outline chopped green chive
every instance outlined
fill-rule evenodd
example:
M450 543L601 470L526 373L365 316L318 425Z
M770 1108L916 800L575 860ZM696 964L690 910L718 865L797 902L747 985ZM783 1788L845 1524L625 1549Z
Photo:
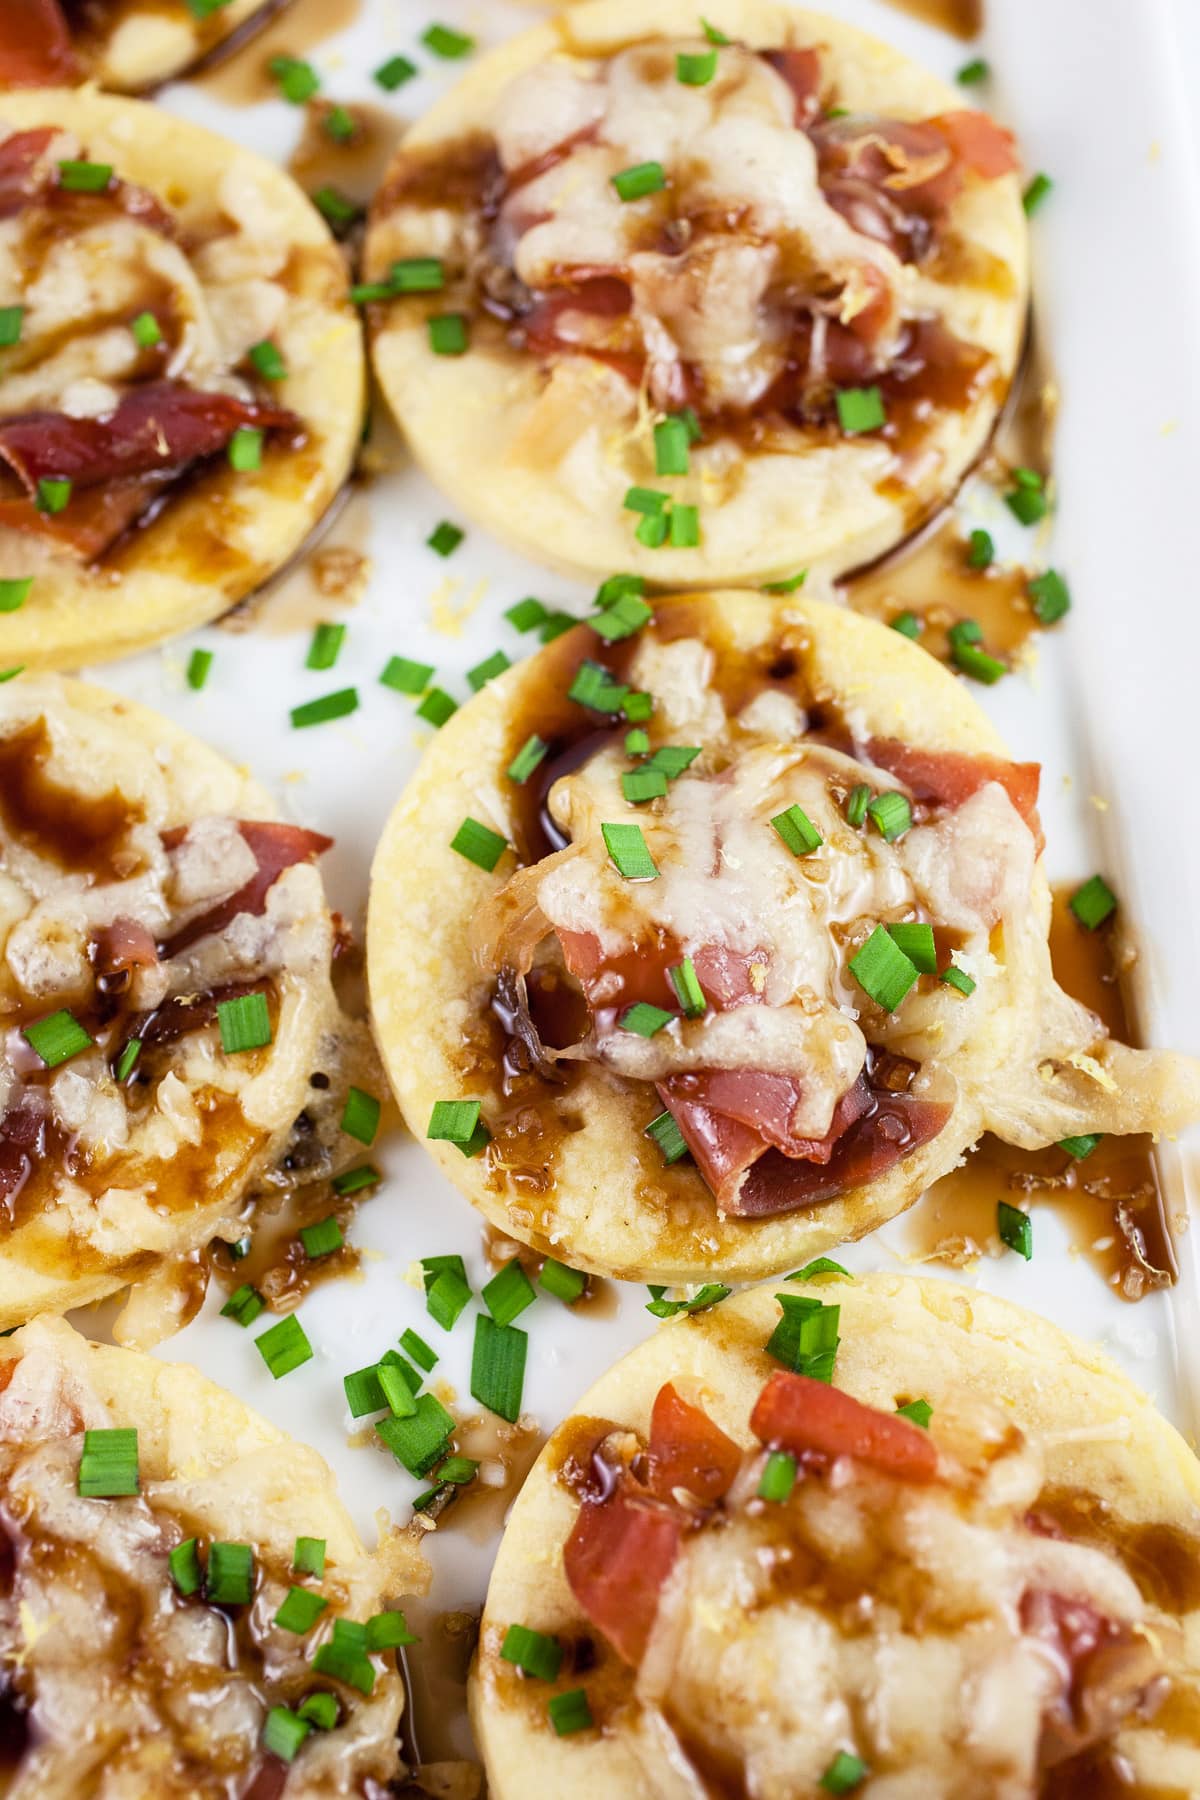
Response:
M1004 495L1005 504L1022 525L1030 526L1041 521L1049 512L1049 501L1044 490L1043 478L1034 471L1023 469L1013 470L1014 487Z
M292 1586L274 1616L274 1623L282 1629L297 1635L303 1635L309 1631L327 1607L329 1601L305 1588Z
M407 57L398 54L387 61L374 71L374 81L386 91L392 92L417 75L417 67Z
M966 560L969 567L976 569L981 569L991 566L995 553L993 540L989 532L981 528L970 531L966 553Z
M644 627L653 616L653 610L649 604L636 595L628 594L622 596L595 615L589 618L587 622L598 635L611 642L625 639Z
M298 1318L292 1313L280 1320L257 1337L254 1342L273 1378L278 1380L312 1358L315 1353Z
M0 579L0 613L17 611L24 605L33 584L33 576L28 577Z
M930 1404L924 1399L918 1399L896 1407L896 1416L905 1418L922 1428L927 1428L933 1410Z
M343 236L353 224L363 216L363 208L331 185L324 185L311 195L312 202L328 223L336 236Z
M669 1110L664 1110L645 1127L643 1135L652 1139L659 1149L665 1164L670 1165L688 1155L688 1147L676 1120Z
M139 348L150 348L160 343L163 335L155 315L149 311L144 311L135 317L131 324L130 329L135 342Z
M506 772L508 779L519 785L523 785L535 771L547 755L548 745L534 733L527 740L509 765Z
M234 432L229 442L227 454L230 467L238 472L253 472L261 467L264 432L261 428L240 425Z
M1028 581L1027 591L1031 598L1035 616L1042 625L1049 625L1057 622L1069 611L1071 603L1069 589L1065 580L1057 571L1050 569Z
M462 529L447 521L440 521L426 541L427 546L440 556L444 558L449 556L463 540L465 534Z
M374 1690L375 1669L367 1654L365 1625L345 1618L334 1619L331 1638L319 1647L312 1661L313 1670L341 1681L367 1696Z
M921 619L914 611L906 609L895 615L889 622L890 628L914 642L921 636L924 627Z
M867 809L872 791L867 784L859 784L852 789L846 801L845 814L848 824L855 828L861 827L866 817Z
M789 1280L798 1281L812 1280L827 1274L834 1274L850 1279L854 1279L845 1267L829 1257L820 1256L785 1278Z
M507 1629L500 1651L501 1658L521 1669L523 1673L533 1678L548 1681L556 1680L561 1667L563 1651L557 1639L520 1624L512 1624Z
M432 686L416 710L416 716L439 729L457 710L457 704L444 690Z
M797 857L810 854L820 847L824 839L797 803L772 818L770 823L790 852Z
M349 299L353 305L362 306L395 298L396 289L389 283L376 283L353 284L349 289Z
M459 356L467 351L469 343L468 318L459 312L432 316L428 321L428 330L430 349L435 354L443 356Z
M729 1286L719 1283L705 1283L688 1299L669 1301L664 1298L666 1290L663 1285L650 1285L648 1290L653 1297L645 1309L654 1316L663 1319L677 1316L682 1313L695 1314L709 1309L727 1298L733 1290Z
M342 104L333 104L323 118L322 125L326 134L336 142L343 143L347 142L354 136L356 129L356 121L351 111Z
M415 696L424 692L434 672L433 665L422 664L400 656L392 656L379 676L380 683L400 693Z
M595 605L602 610L610 607L626 595L644 596L646 583L642 576L627 572L617 572L605 579L598 588L595 597Z
M670 496L660 491L638 486L631 486L626 492L623 502L624 509L647 515L656 515L662 513L669 502Z
M285 55L271 57L267 68L279 87L281 96L291 104L302 105L318 92L320 80L312 65L306 61Z
M70 159L58 161L58 186L67 191L96 193L105 191L110 185L113 175L113 165Z
M1022 202L1026 215L1031 216L1040 207L1051 191L1054 185L1052 179L1043 172L1037 172L1024 191Z
M392 290L397 293L419 293L440 291L445 285L444 267L439 259L424 257L401 259L392 264L390 282Z
M592 710L608 714L619 712L628 694L628 688L613 681L609 672L603 665L585 659L580 665L568 691L568 698Z
M764 591L769 593L783 595L795 592L804 585L808 571L806 567L791 576L775 582L765 584Z
M549 611L543 602L533 597L525 597L504 612L504 617L518 632L524 634L545 623L550 616Z
M443 24L434 23L421 36L421 42L436 55L445 59L458 59L470 53L476 47L474 39Z
M295 1572L309 1575L322 1580L325 1571L326 1549L326 1539L307 1536L298 1536L295 1541L292 1566Z
M916 922L903 922L887 926L888 933L921 974L937 974L937 962L933 928L931 924Z
M371 1365L365 1368L349 1373L343 1377L343 1386L348 1409L354 1419L385 1410L388 1404L379 1379L379 1365Z
M630 771L622 772L621 785L624 798L631 804L643 804L653 799L665 796L668 790L668 780L663 771L649 767L643 767Z
M880 388L875 385L863 388L837 389L836 402L839 423L843 434L852 435L878 430L886 424L886 412Z
M454 1143L465 1155L473 1156L488 1138L487 1128L480 1116L481 1107L479 1101L439 1101L434 1104L426 1136L430 1139Z
M868 1773L867 1765L858 1756L840 1750L822 1776L819 1785L828 1792L837 1795L843 1795L852 1792L862 1784Z
M649 1003L639 1001L627 1008L618 1019L619 1028L645 1038L650 1038L672 1021L673 1014Z
M265 1307L265 1298L252 1284L244 1283L231 1294L220 1310L221 1316L230 1318L243 1327L249 1326L261 1313Z
M445 1330L451 1330L469 1303L471 1296L471 1290L464 1277L454 1268L445 1268L440 1271L426 1287L426 1304L429 1315Z
M214 659L214 651L202 648L197 648L192 651L186 670L187 685L194 691L201 691L206 684Z
M547 1712L556 1735L562 1737L591 1728L594 1722L585 1689L579 1688L570 1690L551 1696L547 1703Z
M981 648L982 629L976 620L966 619L952 625L947 634L953 663L961 672L986 685L993 685L1008 672L1007 664Z
M86 1430L78 1472L78 1493L84 1497L107 1498L134 1495L139 1492L138 1433L135 1427Z
M1094 875L1070 896L1069 907L1076 918L1087 930L1094 930L1115 912L1118 899L1100 875Z
M173 1584L180 1595L188 1597L200 1590L202 1578L199 1560L197 1538L191 1537L178 1544L168 1555L168 1568Z
M481 1289L481 1296L494 1321L501 1326L508 1325L535 1301L535 1292L519 1260L514 1257Z
M39 510L48 515L56 515L64 511L70 501L73 484L69 478L42 477L38 480L36 492L36 504Z
M361 1164L341 1172L332 1179L331 1186L336 1194L345 1195L354 1193L378 1184L382 1178L380 1173L372 1164Z
M376 1372L380 1390L392 1416L401 1418L414 1416L416 1411L416 1395L406 1372L408 1365L397 1355L394 1360L383 1359L377 1367Z
M1102 1132L1068 1137L1058 1141L1058 1147L1077 1160L1082 1160L1091 1155L1103 1137Z
M289 717L293 728L300 729L318 725L348 716L357 710L359 703L358 689L353 687L337 691L292 709Z
M768 1456L761 1475L757 1493L759 1498L770 1502L779 1503L785 1502L790 1496L797 1478L797 1463L793 1454L776 1450Z
M11 347L20 341L25 311L24 306L18 304L0 307L0 348Z
M997 1231L1003 1243L1027 1261L1031 1259L1033 1254L1032 1231L1032 1221L1028 1214L1004 1201L997 1203Z
M912 822L911 806L907 798L898 792L889 791L875 796L867 803L866 812L884 839L890 843L895 841L911 828Z
M671 508L669 516L669 540L672 547L679 548L697 547L700 541L699 511L697 506L674 503Z
M369 1653L379 1653L411 1645L419 1641L408 1629L404 1613L398 1610L387 1610L371 1616L366 1623L366 1647Z
M333 1253L344 1246L344 1237L337 1219L331 1215L323 1220L300 1229L299 1236L308 1257L314 1260Z
M945 970L941 971L939 978L941 982L952 987L965 996L969 997L975 990L976 984L975 980L955 964L951 963Z
M970 61L961 67L957 72L955 79L960 85L967 86L976 85L987 81L990 76L990 67L986 60L978 58Z
M690 466L689 451L691 440L687 422L676 414L654 424L655 472L658 477L687 475Z
M894 1013L918 978L918 971L907 955L901 950L885 927L877 926L856 955L850 959L849 968L859 986L885 1012Z
M699 1018L707 1011L707 1000L697 975L692 957L685 957L680 964L668 968L667 975L684 1015L689 1018Z
M467 817L463 821L450 842L450 848L485 872L492 872L508 846L505 838L473 818Z
M22 1028L21 1034L42 1062L48 1068L55 1068L91 1047L94 1041L69 1010L63 1009Z
M543 1265L538 1278L539 1285L565 1304L571 1304L581 1298L587 1287L587 1276L553 1259L547 1259Z
M790 1370L827 1383L831 1382L839 1341L840 1306L827 1304L808 1296L776 1294L783 1314L766 1346L767 1353Z
M215 1540L209 1547L205 1585L205 1597L211 1603L218 1605L246 1605L252 1600L255 1575L253 1550L248 1544Z
M375 1430L397 1460L415 1477L421 1477L443 1458L446 1446L454 1430L454 1419L433 1394L425 1394L418 1397L413 1415L405 1418L390 1417L377 1423Z
M654 708L653 697L647 692L633 691L626 694L620 705L620 709L628 721L635 723L648 721L652 716Z
M0 670L0 684L5 683L14 679L24 671L25 665L17 665Z
M498 649L478 664L467 671L466 678L473 692L478 692L489 682L507 670L511 665L510 660L504 652Z
M646 880L658 878L659 872L646 843L641 827L635 824L613 823L602 823L601 831L611 861L621 875L629 880Z
M426 1372L431 1371L438 1361L437 1353L412 1329L408 1328L402 1334L399 1340L402 1349Z
M142 1040L136 1037L128 1039L121 1051L115 1070L115 1078L119 1085L128 1080L138 1060L142 1047Z
M368 1147L373 1143L378 1131L381 1113L381 1102L374 1096L352 1085L348 1091L339 1126L342 1132Z
M293 1761L312 1729L311 1723L281 1703L269 1708L264 1721L261 1737L262 1748L288 1765Z
M217 1017L223 1051L227 1054L237 1054L269 1045L273 1041L266 993L257 991L217 1003Z
M331 1692L318 1690L311 1693L302 1700L297 1710L298 1716L320 1730L331 1730L337 1725L339 1712L337 1699Z
M715 48L710 51L699 53L678 52L676 59L676 76L681 84L689 86L703 86L709 84L715 76L717 67L717 53Z
M627 754L635 756L642 756L649 754L650 744L649 736L642 728L635 728L626 733L624 740L624 747Z
M308 669L322 671L330 669L335 665L345 639L346 627L343 623L319 623L314 630L305 665Z
M514 1326L498 1324L481 1312L476 1319L470 1385L471 1395L486 1408L514 1424L520 1415L528 1340L526 1332Z
M649 161L644 163L633 165L614 175L611 179L611 183L620 199L625 202L634 201L664 190L667 184L665 172L661 163L656 161Z
M282 355L277 346L268 340L262 340L251 347L248 353L248 358L256 373L265 380L276 382L285 379L287 375L287 368Z
M719 47L728 46L732 41L729 37L701 15L700 21L705 36L709 43Z
M547 644L572 629L581 622L577 616L560 610L550 613L540 627L539 638L541 643Z

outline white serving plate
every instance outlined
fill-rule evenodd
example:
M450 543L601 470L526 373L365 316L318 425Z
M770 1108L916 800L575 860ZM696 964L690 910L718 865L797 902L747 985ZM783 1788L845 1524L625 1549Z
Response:
M1065 627L1044 641L1034 670L977 692L1020 758L1040 758L1051 877L1107 872L1142 940L1137 999L1149 1041L1200 1052L1199 853L1189 779L1196 728L1200 630L1191 596L1200 494L1200 191L1184 73L1200 74L1200 23L1194 1L996 0L983 42L969 48L877 0L829 0L830 7L950 76L969 55L986 54L996 76L982 101L1018 130L1028 168L1049 170L1057 187L1034 225L1039 321L1064 394L1055 468L1061 497L1052 561L1070 577L1075 607ZM435 663L438 682L462 698L465 670L500 645L515 659L526 646L500 615L526 593L582 612L591 594L511 555L476 530L445 564L423 546L430 528L457 509L408 466L375 482L355 507L369 509L370 587L353 611L338 668L322 675L304 670L309 629L231 634L215 627L94 674L194 730L270 784L297 820L337 836L325 867L332 898L361 932L370 860L382 826L427 737L409 701L377 685L378 671L395 652ZM469 1411L470 1314L449 1337L427 1318L416 1264L421 1255L460 1251L477 1288L487 1275L479 1218L400 1129L375 1149L387 1180L360 1211L353 1238L366 1249L362 1280L319 1287L300 1308L316 1360L276 1385L244 1332L219 1317L215 1287L201 1315L158 1354L192 1362L329 1458L361 1528L369 1534L379 1508L402 1523L418 1485L379 1448L351 1447L341 1376L377 1358L410 1325L437 1345L443 1374ZM1111 1351L1191 1437L1200 1423L1200 1356L1194 1322L1200 1262L1185 1237L1180 1286L1130 1307L1116 1300L1087 1265L1072 1258L1056 1216L1040 1210L1035 1260L987 1259L961 1278L1031 1306ZM389 0L364 0L358 20L308 54L334 99L382 102L414 118L460 71L417 48L418 33L436 16L491 45L533 21L537 10L496 0L440 0L429 10ZM519 1321L531 1333L525 1407L548 1431L608 1364L653 1329L642 1287L623 1287L615 1317L575 1316L545 1295ZM199 87L172 87L163 105L283 160L293 149L302 118L281 100L236 109ZM478 1607L495 1545L447 1528L429 1536L437 1608ZM287 712L298 702L355 683L363 705L349 720L294 733ZM844 1252L852 1268L902 1267L903 1229L895 1226ZM388 100L369 73L397 51L413 53L427 72ZM198 642L216 652L210 685L198 696L183 681L188 655ZM1187 1146L1170 1145L1162 1159L1175 1206L1186 1199ZM452 608L463 611L456 633L445 629Z

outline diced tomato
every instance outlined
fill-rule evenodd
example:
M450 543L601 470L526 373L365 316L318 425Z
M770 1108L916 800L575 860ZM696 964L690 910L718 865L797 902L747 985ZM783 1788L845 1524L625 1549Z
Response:
M258 864L257 872L233 895L176 932L162 947L162 956L168 959L181 953L203 937L220 931L241 913L262 914L268 892L281 873L288 868L321 854L331 847L333 840L321 834L282 822L266 821L240 821L238 827L240 834L254 854ZM185 833L181 828L163 834L164 844L169 850L180 842Z
M0 0L0 87L33 87L66 84L74 80L78 72L72 51L69 28L58 0Z
M685 1526L680 1513L652 1498L640 1495L626 1477L610 1497L599 1503L585 1501L563 1551L564 1569L571 1591L587 1617L626 1662L634 1666L640 1662L655 1620L661 1589L673 1567Z
M937 1478L938 1457L936 1447L926 1431L904 1419L869 1407L842 1391L812 1378L781 1370L771 1375L752 1412L750 1426L762 1444L801 1455L814 1452L830 1459L847 1455L895 1478L920 1483L929 1483Z
M989 115L977 110L956 110L931 118L927 123L947 141L959 164L982 179L995 179L1017 170L1020 165L1013 134L997 124Z
M727 1494L741 1464L741 1450L700 1408L686 1401L670 1382L658 1392L652 1412L648 1453L650 1490L662 1500L670 1500L679 1487L709 1505Z

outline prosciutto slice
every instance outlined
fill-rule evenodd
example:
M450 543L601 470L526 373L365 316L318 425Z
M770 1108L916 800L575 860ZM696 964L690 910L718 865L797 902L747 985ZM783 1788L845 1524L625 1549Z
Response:
M49 86L74 82L79 73L72 50L69 28L58 0L0 0L0 86L9 87Z
M870 739L864 747L866 759L891 773L908 788L915 801L952 810L960 807L987 783L996 782L1004 788L1012 804L1033 835L1039 854L1045 845L1037 807L1040 779L1039 763L1014 763L992 755L918 749L895 739Z
M25 497L0 500L0 528L19 531L53 544L56 549L87 563L105 554L129 530L147 515L162 490L175 478L173 472L123 478L81 491L61 514L45 514Z
M238 832L254 854L258 864L256 873L230 897L209 909L173 934L160 948L164 960L182 953L205 936L221 931L239 914L259 915L264 911L269 890L284 870L321 854L331 847L333 840L322 834L281 822L265 821L239 821ZM181 842L185 832L181 829L163 833L163 843L169 851Z

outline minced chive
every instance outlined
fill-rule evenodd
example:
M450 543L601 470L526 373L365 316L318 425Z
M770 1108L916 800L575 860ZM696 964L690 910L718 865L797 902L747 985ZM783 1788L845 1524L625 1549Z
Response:
M614 682L608 670L601 664L585 659L579 666L568 690L568 698L595 711L612 714L621 710L629 689L624 685Z
M1028 581L1026 589L1032 600L1034 613L1040 624L1047 625L1055 623L1069 611L1071 603L1069 589L1063 577L1053 569L1049 569Z
M481 1312L476 1319L470 1385L471 1395L486 1408L514 1424L520 1415L528 1340L528 1333L515 1326L498 1324Z
M505 838L473 818L468 817L463 820L450 843L450 848L485 872L492 872L508 846Z
M549 614L540 626L539 641L543 644L548 644L581 622L577 615L558 610Z
M512 1624L507 1629L500 1651L501 1658L521 1669L523 1673L534 1678L549 1681L556 1680L560 1670L563 1656L562 1646L557 1639L521 1624Z
M328 223L336 236L343 236L350 227L363 216L363 208L331 185L324 185L311 195L312 202Z
M394 1361L382 1360L376 1370L379 1386L391 1415L395 1417L412 1417L416 1411L416 1396L404 1369L408 1367L398 1355Z
M659 872L646 843L641 827L635 824L615 823L601 823L602 834L610 859L621 875L629 880L646 880L658 878Z
M497 650L466 672L466 679L473 692L478 692L489 682L507 670L511 665L510 660L502 650Z
M628 1007L620 1016L618 1022L619 1028L645 1038L651 1037L670 1023L673 1014L649 1003L639 1001Z
M409 1417L390 1417L377 1423L375 1430L397 1460L415 1477L421 1477L443 1458L446 1446L454 1430L454 1418L431 1393L417 1397L414 1413Z
M594 1722L585 1689L577 1688L551 1696L547 1703L547 1710L550 1721L557 1736L561 1737L592 1728Z
M261 1738L262 1749L289 1765L293 1761L312 1730L312 1724L284 1705L277 1704L270 1707L264 1720Z
M381 1386L386 1392L386 1386L383 1380L382 1371L387 1370L396 1371L403 1379L412 1395L419 1395L423 1382L423 1374L395 1350L390 1350L385 1353L378 1366L381 1376Z
M794 804L784 811L772 817L770 823L789 851L796 857L813 853L824 841L821 835L798 804Z
M292 1313L280 1320L257 1337L254 1342L273 1378L278 1380L312 1358L315 1353L298 1318Z
M390 283L376 283L353 284L349 290L349 299L353 305L360 306L395 298L395 290Z
M704 86L711 82L715 75L717 67L717 53L715 48L706 52L697 53L679 52L676 57L676 76L681 84L691 86Z
M435 292L445 288L445 273L443 265L438 258L421 257L400 259L393 263L389 279L393 291L398 294Z
M168 1569L175 1588L185 1598L199 1591L202 1583L202 1575L198 1554L198 1542L194 1536L178 1544L170 1553L168 1559Z
M628 721L635 723L648 721L652 716L654 708L653 697L648 693L641 691L628 692L621 703L620 709Z
M793 575L764 585L764 591L773 594L785 595L795 592L804 585L808 571L806 567Z
M891 629L913 641L919 638L923 630L923 622L914 611L907 609L897 614L888 622Z
M656 161L650 161L630 166L611 177L611 183L620 199L626 202L634 201L663 190L667 184L665 172L661 163Z
M480 1116L481 1107L479 1101L435 1101L426 1135L428 1139L451 1142L468 1155L475 1153L472 1146L476 1145L480 1132L486 1133L487 1129Z
M186 674L187 685L194 691L201 691L206 684L214 658L214 652L204 648L197 648L192 651L187 667Z
M875 385L863 388L838 389L836 395L836 404L840 427L844 434L851 435L868 432L881 428L886 422L886 412L880 388Z
M59 186L67 191L97 193L107 189L113 177L113 165L80 160L59 160L57 165Z
M859 784L852 789L846 801L845 814L848 824L855 828L861 827L866 817L867 808L872 791L867 784Z
M937 974L937 961L933 928L931 924L909 921L887 926L888 933L921 974Z
M137 1428L119 1428L85 1430L78 1472L78 1493L84 1497L108 1498L135 1495L139 1492L138 1441Z
M264 432L261 428L240 425L234 432L228 444L227 456L230 467L237 472L253 472L261 467Z
M268 64L269 72L278 84L282 97L292 104L302 105L317 92L320 86L320 80L314 68L306 61L285 55L279 55L271 58Z
M310 1630L327 1606L329 1601L308 1589L292 1586L274 1616L274 1624L296 1635L303 1635Z
M451 1330L471 1300L471 1289L463 1277L454 1269L443 1269L434 1279L426 1290L426 1304L429 1315L445 1330Z
M707 20L701 15L700 22L705 36L710 43L716 46L728 46L732 41L728 36Z
M434 673L434 666L417 662L401 656L391 656L380 675L380 683L400 693L415 696L424 692Z
M854 1279L845 1267L829 1257L820 1256L785 1278L792 1281L805 1281L814 1279L827 1274L833 1274L850 1279Z
M426 1510L445 1493L445 1488L439 1485L423 1491L413 1498L411 1505L414 1513L421 1513Z
M340 1123L340 1131L368 1147L372 1144L377 1134L381 1113L381 1102L374 1096L352 1085L348 1091Z
M644 1129L643 1135L651 1138L659 1148L665 1164L669 1165L681 1159L688 1154L688 1147L678 1124L670 1111L662 1111Z
M624 595L597 614L586 621L598 635L611 643L631 636L646 625L653 616L653 608L637 595Z
M1031 526L1041 521L1049 512L1049 502L1043 488L1018 484L1004 495L1005 504L1022 525Z
M316 1690L305 1697L297 1709L298 1716L321 1730L332 1730L337 1724L339 1711L336 1697L328 1691Z
M970 532L967 546L966 560L969 567L979 569L989 567L993 561L995 553L993 540L990 533L984 529L978 527Z
M765 1347L768 1354L792 1371L827 1383L831 1382L839 1341L840 1305L830 1305L808 1296L776 1294L782 1316Z
M581 1298L587 1287L587 1278L584 1274L548 1257L544 1263L538 1277L538 1284L565 1304L571 1304Z
M216 1009L222 1047L225 1054L237 1054L269 1045L273 1041L266 993L257 991L219 1002Z
M651 1285L648 1290L653 1297L645 1309L654 1316L663 1319L677 1316L682 1313L695 1314L709 1309L727 1298L733 1290L723 1283L705 1283L691 1297L681 1300L670 1301L665 1299L665 1286Z
M549 611L543 602L534 597L525 597L504 612L503 616L518 632L523 634L543 624L550 616Z
M1094 875L1071 895L1069 902L1070 909L1078 921L1088 930L1094 930L1115 912L1117 905L1116 896L1101 876Z
M431 1371L438 1361L437 1353L411 1328L407 1328L402 1334L399 1340L402 1349L426 1372Z
M443 558L447 557L458 547L465 535L463 530L448 521L440 521L426 541L427 546Z
M961 672L986 685L992 685L1008 673L1007 665L1000 659L993 656L981 647L982 630L975 620L962 620L951 626L948 635L952 662Z
M374 81L386 91L392 92L417 75L418 71L416 65L404 55L399 54L387 60L374 71Z
M366 1625L342 1618L334 1619L331 1639L319 1647L312 1661L313 1670L341 1681L367 1696L372 1693L376 1676L375 1669L366 1652Z
M975 85L985 82L990 76L990 65L982 57L969 61L958 70L955 78L958 83L965 86Z
M1032 1231L1032 1221L1028 1214L1004 1201L999 1201L997 1205L997 1231L1003 1243L1027 1261L1031 1259L1033 1254Z
M253 1598L254 1576L254 1555L250 1544L214 1540L209 1547L205 1584L205 1598L212 1603L219 1605L247 1605Z
M922 1428L927 1428L930 1419L933 1411L932 1407L925 1399L917 1399L895 1408L896 1416L905 1418Z
M605 579L597 590L594 603L600 609L608 608L625 595L644 596L646 583L644 577L628 572L617 572Z
M388 1405L379 1380L378 1365L372 1365L350 1373L343 1377L343 1386L348 1409L354 1419L384 1410Z
M684 1015L689 1018L699 1018L707 1011L707 1000L697 974L692 957L685 957L680 964L668 968L667 975Z
M282 354L276 345L268 340L262 340L251 347L248 352L248 358L256 373L266 380L276 382L286 378L287 370Z
M33 584L33 576L25 577L0 579L0 613L17 611L24 605Z
M326 1539L307 1536L298 1536L295 1541L293 1556L292 1567L295 1572L313 1576L318 1579L323 1578L325 1570L326 1548Z
M905 796L895 791L888 791L874 796L867 804L866 811L885 841L892 843L902 836L912 825L911 805Z
M697 547L700 541L699 509L694 505L685 505L676 503L672 506L669 521L669 534L671 546L676 548Z
M667 776L662 771L649 767L641 767L621 774L621 785L624 798L631 804L643 804L653 799L665 796L668 790Z
M376 1185L382 1180L380 1172L370 1163L357 1165L341 1172L332 1179L331 1186L337 1195L348 1195Z
M300 1229L299 1235L307 1256L312 1260L335 1252L344 1246L344 1237L337 1219L331 1215L323 1220Z
M25 311L24 306L19 304L0 307L0 348L11 347L20 341Z
M305 665L308 669L322 671L332 668L338 659L346 634L346 626L342 623L319 623L314 630Z
M36 498L36 507L45 514L52 516L63 512L69 503L74 485L68 477L42 477L37 481Z
M156 317L151 311L144 311L135 317L131 324L130 329L135 342L141 348L150 348L160 343L163 335Z
M1024 191L1022 202L1026 215L1030 216L1039 208L1054 186L1053 180L1043 172L1037 172Z
M115 1070L115 1078L119 1085L127 1081L137 1062L142 1048L142 1040L135 1037L128 1039L121 1051Z
M55 1068L91 1047L94 1041L69 1010L63 1009L20 1029L21 1034L42 1062L48 1068Z
M404 1613L398 1610L387 1610L371 1616L366 1622L366 1648L369 1653L378 1653L411 1645L419 1641L408 1629Z
M758 1497L771 1502L782 1503L788 1499L794 1487L797 1476L796 1458L790 1453L776 1450L768 1456L761 1475L757 1491Z
M907 955L902 951L884 926L880 925L875 928L860 950L849 962L850 970L858 984L869 997L886 1012L894 1013L918 978L918 971Z
M635 728L625 734L624 743L624 748L627 754L635 756L643 756L649 754L650 744L649 736L642 728Z
M508 1325L535 1301L535 1292L519 1260L514 1257L481 1289L481 1297L492 1317L499 1326Z
M656 515L663 512L671 496L660 491L638 486L631 486L626 492L623 501L623 509L646 515Z
M431 687L416 710L416 716L439 729L457 710L457 703L441 688Z
M1058 1141L1058 1147L1077 1160L1082 1160L1091 1155L1103 1137L1102 1132L1068 1137Z
M445 59L457 59L469 54L475 47L475 39L443 24L434 23L422 34L421 42L436 55Z
M861 1758L844 1751L839 1751L822 1776L819 1785L828 1792L837 1795L847 1794L859 1787L866 1778L868 1771L867 1766Z
M354 135L356 128L354 116L348 108L341 104L334 104L329 108L322 121L323 130L335 141L342 143L348 142Z
M655 472L658 477L686 475L689 471L690 461L689 457L690 437L686 421L680 417L672 415L654 425Z
M221 1316L230 1318L243 1327L249 1326L261 1313L265 1307L265 1298L252 1284L244 1283L231 1294L220 1310Z
M289 717L293 728L305 728L325 723L347 716L357 710L359 703L358 690L353 687L337 691L292 709Z
M435 354L443 356L457 356L466 353L469 343L469 330L467 317L459 312L431 316L427 322L430 349Z
M507 768L507 777L517 785L523 785L535 771L548 753L548 744L534 733L527 740Z
M955 964L951 963L940 974L939 978L941 982L952 987L965 996L969 997L975 991L976 983L972 977Z
M0 684L6 683L18 677L25 670L25 665L17 665L0 670Z

